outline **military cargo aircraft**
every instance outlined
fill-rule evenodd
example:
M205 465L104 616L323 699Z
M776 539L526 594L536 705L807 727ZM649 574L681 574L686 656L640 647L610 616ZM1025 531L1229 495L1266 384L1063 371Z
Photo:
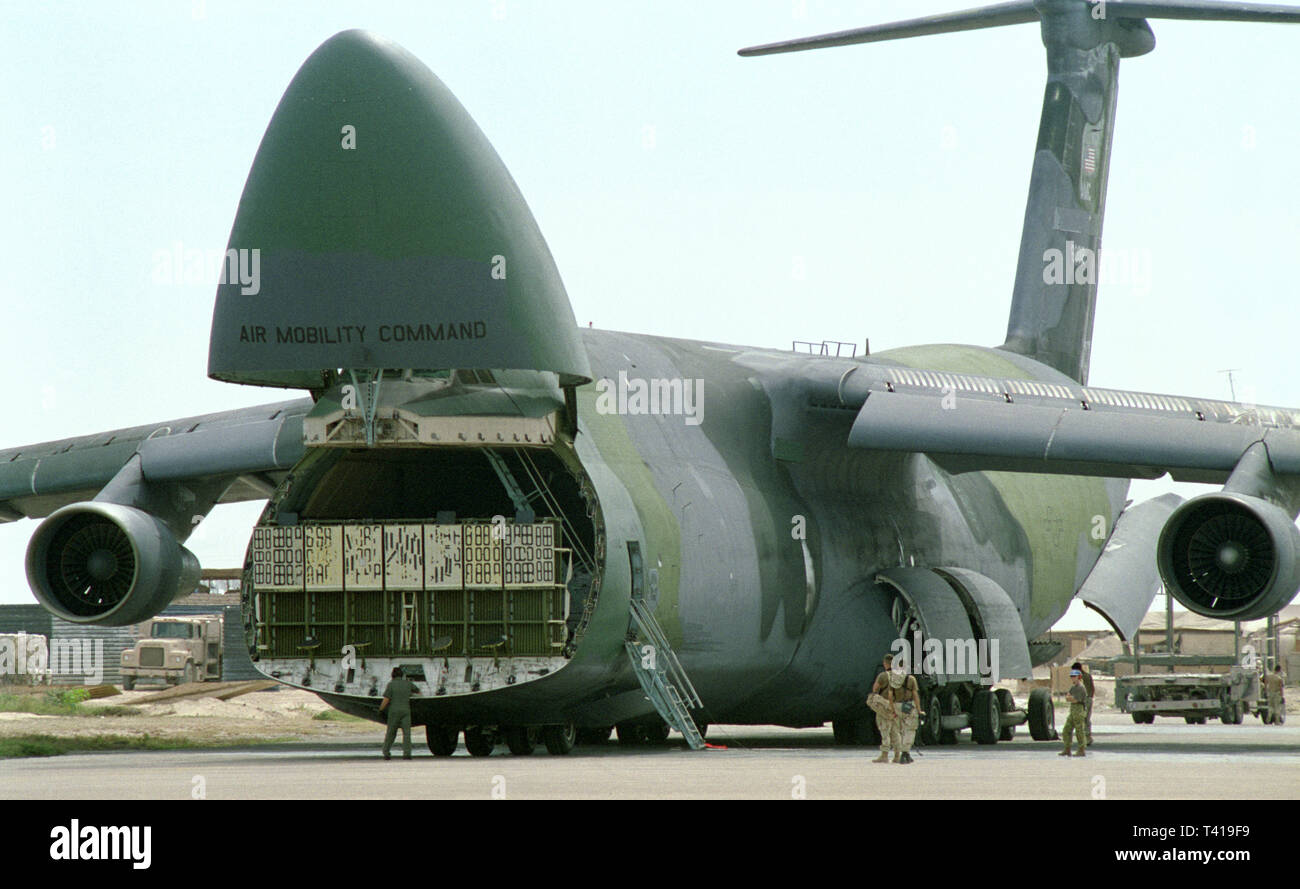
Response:
M851 356L824 342L808 354L579 328L541 231L504 165L456 97L419 61L390 41L356 30L331 37L298 70L266 130L239 203L212 318L208 372L217 381L306 390L305 398L0 451L0 519L42 518L27 550L26 571L36 599L65 621L123 626L150 618L196 585L199 564L183 544L215 504L265 499L244 563L243 622L251 660L266 675L315 693L341 710L374 719L389 671L401 667L420 689L412 708L434 754L488 755L503 741L512 753L566 753L580 740L662 741L673 727L700 748L707 722L834 726L838 743L874 743L877 729L863 701L882 654L914 639L912 666L921 678L927 743L949 743L966 728L980 744L1009 739L1022 724L1040 741L1054 736L1051 696L1038 691L1022 707L992 680L1023 676L1058 650L1037 640L1078 597L1131 637L1161 582L1187 608L1214 617L1249 619L1275 612L1300 589L1300 411L1193 397L1089 387L1088 371L1119 62L1155 47L1148 18L1300 23L1300 8L1204 0L1021 1L741 50L759 55L1037 22L1047 51L1048 74L1005 343L997 347L929 345ZM1128 480L1168 476L1223 488L1184 502L1172 495L1129 506Z

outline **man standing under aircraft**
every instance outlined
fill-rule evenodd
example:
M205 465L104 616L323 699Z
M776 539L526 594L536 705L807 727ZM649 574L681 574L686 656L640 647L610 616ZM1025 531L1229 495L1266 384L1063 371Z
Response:
M881 753L873 762L881 763L888 762L891 747L894 753L893 762L899 764L911 764L910 750L920 718L923 714L920 708L919 691L916 679L905 671L893 669L893 655L885 655L883 662L884 669L875 681L867 703L877 715L877 723L881 736Z
M1067 694L1070 705L1069 714L1062 735L1064 742L1064 749L1059 755L1069 757L1071 753L1071 734L1076 734L1078 751L1075 756L1085 756L1086 737L1085 732L1086 712L1087 704L1090 699L1083 682L1081 669L1072 669L1070 674L1072 679L1072 685Z
M379 709L382 714L387 707L387 729L382 751L384 759L391 759L390 751L399 726L403 734L403 759L412 759L410 698L416 689L413 683L403 675L401 668L394 667L391 674L392 678L386 689Z
M1284 685L1281 664L1274 666L1274 671L1270 674L1266 675L1263 682L1270 720L1272 724L1280 724L1284 721L1285 706L1283 691Z
M1095 685L1089 671L1085 670L1080 662L1076 661L1072 664L1071 669L1080 671L1082 682L1088 697L1085 715L1085 736L1087 745L1092 747L1093 741L1091 721L1095 691Z

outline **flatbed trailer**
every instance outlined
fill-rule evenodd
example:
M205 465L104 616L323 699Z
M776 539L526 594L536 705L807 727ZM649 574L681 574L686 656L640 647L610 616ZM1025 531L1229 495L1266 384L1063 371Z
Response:
M1141 673L1117 678L1115 685L1115 704L1121 711L1130 713L1135 723L1153 723L1156 716L1183 717L1188 724L1201 724L1212 718L1218 718L1225 724L1241 724L1247 712L1258 715L1257 706L1260 696L1260 683L1258 673L1234 664L1227 673ZM1142 658L1145 663L1162 662L1168 659L1158 656ZM1203 658L1202 662L1217 659Z

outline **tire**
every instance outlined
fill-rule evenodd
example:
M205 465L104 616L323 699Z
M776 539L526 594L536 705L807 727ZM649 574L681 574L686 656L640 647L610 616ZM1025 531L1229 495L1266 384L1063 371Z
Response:
M970 712L972 736L977 743L984 745L997 744L1000 733L1000 708L998 699L991 689L981 688L975 691Z
M998 701L1000 713L1004 714L1016 709L1013 694L1007 689L996 689L994 693ZM1017 726L1013 724L1009 725L1000 720L999 741L1012 741L1016 733Z
M644 731L647 742L652 745L661 745L667 742L670 734L670 727L666 722L660 721L644 727Z
M948 691L943 698L945 705L942 710L945 715L956 716L965 712L961 697L955 689ZM958 730L943 730L941 734L940 744L953 745L958 742Z
M696 728L702 740L706 738L709 727L709 722L696 721Z
M136 681L135 677L123 677L123 687L124 691L130 691L134 690Z
M478 727L471 727L464 730L465 747L472 756L481 757L490 756L496 744L495 732Z
M193 662L187 662L184 669L183 676L183 684L188 684L196 682L196 671Z
M542 728L542 737L548 753L552 755L566 755L573 749L576 739L576 730L572 723L565 723L560 725L548 725Z
M644 729L640 726L634 723L621 723L616 726L617 735L620 745L625 746L638 746L645 743L645 736Z
M504 730L506 744L511 754L519 756L527 756L533 753L536 745L528 727L524 726L512 726Z
M601 745L608 741L613 731L613 726L607 726L596 728L581 728L577 730L576 743L580 745Z
M1034 688L1030 693L1028 704L1028 721L1031 738L1036 741L1045 741L1058 740L1054 717L1054 703L1049 689L1043 688ZM1138 714L1134 714L1135 721Z
M876 719L876 714L869 711L867 715L859 718L849 718L833 721L833 728L836 744L843 746L878 746L881 742L880 732Z
M1155 716L1154 712L1146 711L1141 712L1135 712L1131 713L1131 718L1135 724L1151 724L1154 722Z
M433 755L443 757L452 756L458 747L460 730L454 727L427 725L426 730L426 744Z
M926 716L919 727L918 735L924 745L929 746L937 746L944 742L942 738L943 734L941 723L944 713L940 697L937 692L929 694L926 705Z

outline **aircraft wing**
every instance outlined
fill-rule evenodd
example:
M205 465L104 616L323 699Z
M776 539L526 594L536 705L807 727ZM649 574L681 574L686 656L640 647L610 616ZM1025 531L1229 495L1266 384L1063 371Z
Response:
M848 439L851 447L878 450L923 452L950 472L993 470L1151 479L1167 474L1180 481L1224 484L1249 448L1262 441L1274 472L1281 476L1300 475L1300 412L1287 409L1064 384L992 378L881 367L885 378L867 383Z
M190 483L229 481L218 501L224 503L267 498L281 477L303 454L302 418L314 406L310 397L261 406L189 417L0 451L0 521L42 517L69 503L92 499L138 453L141 472L145 480Z

